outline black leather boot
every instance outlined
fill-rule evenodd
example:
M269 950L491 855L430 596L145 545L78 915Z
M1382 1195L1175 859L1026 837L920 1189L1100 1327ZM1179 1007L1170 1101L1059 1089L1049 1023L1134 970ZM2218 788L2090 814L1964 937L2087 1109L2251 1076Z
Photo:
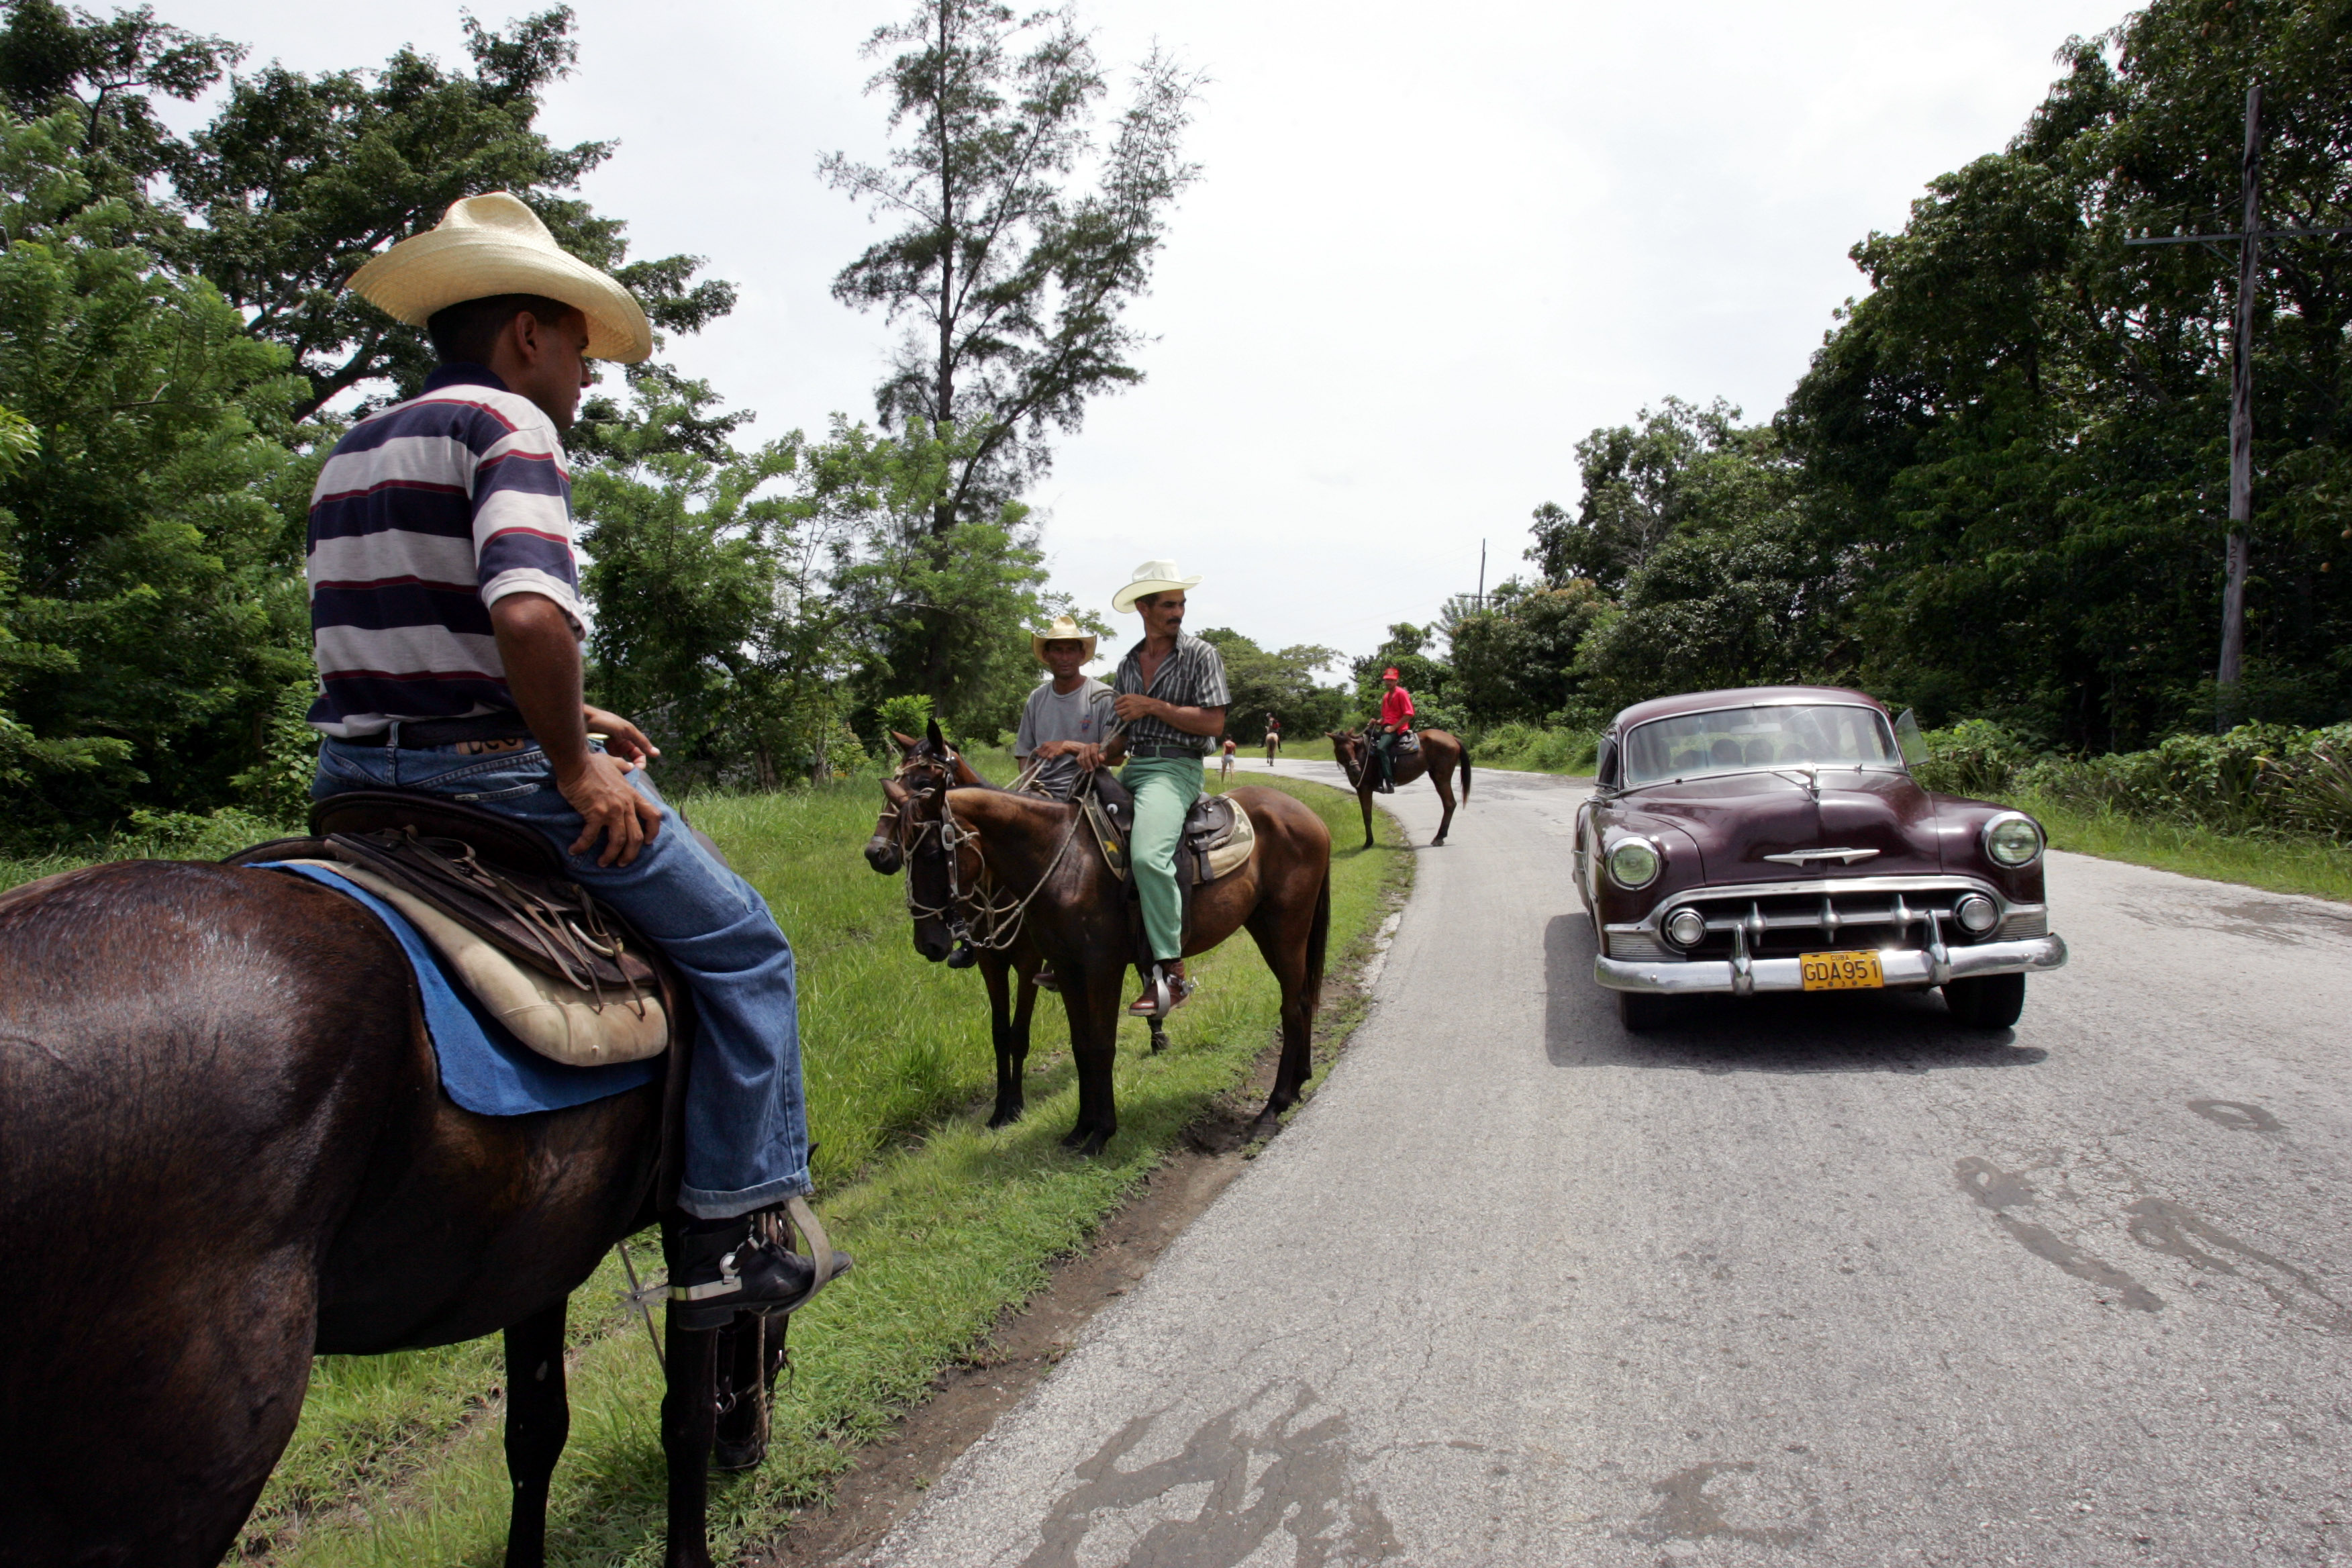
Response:
M670 1320L685 1331L701 1331L724 1327L737 1312L788 1313L805 1304L824 1284L852 1269L854 1258L834 1250L827 1279L820 1282L814 1262L772 1239L766 1216L780 1212L772 1209L718 1222L688 1218L664 1226L664 1250L668 1270Z

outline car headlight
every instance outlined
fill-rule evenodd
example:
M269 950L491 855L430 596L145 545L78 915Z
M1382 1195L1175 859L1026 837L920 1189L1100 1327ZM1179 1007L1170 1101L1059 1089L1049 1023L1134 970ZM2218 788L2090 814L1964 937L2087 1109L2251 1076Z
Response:
M1986 853L1995 863L2009 868L2018 868L2030 865L2042 855L2044 842L2041 828L2030 816L2012 813L1992 818L1984 829L1983 842Z
M1676 945L1685 949L1696 948L1704 941L1706 934L1706 921L1699 910L1685 907L1668 917L1664 927L1665 936Z
M1608 853L1607 865L1612 879L1623 889L1637 889L1649 885L1659 874L1662 859L1658 850L1646 840L1627 837L1615 845Z
M1999 919L1999 910L1993 900L1979 893L1970 892L1961 897L1955 904L1953 914L1955 921L1971 935L1981 936L1992 930Z

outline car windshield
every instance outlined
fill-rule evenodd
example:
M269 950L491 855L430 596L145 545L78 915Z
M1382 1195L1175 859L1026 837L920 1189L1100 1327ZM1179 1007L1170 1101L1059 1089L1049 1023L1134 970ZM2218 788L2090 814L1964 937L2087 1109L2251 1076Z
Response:
M1634 728L1626 737L1624 774L1627 787L1730 773L1812 766L1900 768L1900 754L1886 719L1874 708L1834 704L1774 704L1723 709L1656 720Z

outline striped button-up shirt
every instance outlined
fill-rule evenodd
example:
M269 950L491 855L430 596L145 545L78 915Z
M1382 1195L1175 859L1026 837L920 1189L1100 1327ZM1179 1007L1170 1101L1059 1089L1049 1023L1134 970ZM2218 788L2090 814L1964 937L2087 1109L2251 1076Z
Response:
M1144 694L1181 707L1223 709L1231 701L1219 650L1197 637L1180 632L1175 648L1161 664L1148 688L1141 678L1141 656L1146 644L1139 642L1129 650L1118 669L1112 688L1116 695ZM1217 745L1213 738L1186 733L1152 716L1130 721L1123 726L1129 755L1164 750L1206 755Z
M394 720L462 717L515 709L495 639L488 606L511 593L538 592L563 608L582 633L586 624L572 541L569 478L558 433L548 415L483 366L467 364L437 369L420 395L363 420L340 441L320 472L309 515L308 569L314 650L322 686L309 721L331 736L355 738L379 734Z

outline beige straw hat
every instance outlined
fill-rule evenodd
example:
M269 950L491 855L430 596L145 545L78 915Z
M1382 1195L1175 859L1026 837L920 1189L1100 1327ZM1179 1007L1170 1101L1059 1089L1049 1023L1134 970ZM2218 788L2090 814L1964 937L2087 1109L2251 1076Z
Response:
M504 294L536 294L572 305L584 312L589 323L588 357L626 363L646 360L652 349L651 326L637 301L619 282L564 252L535 213L512 194L501 191L458 200L434 230L403 240L364 265L349 279L348 287L399 321L420 327L438 310L467 300Z
M1187 591L1204 580L1199 575L1181 577L1174 561L1148 561L1136 568L1129 582L1114 595L1112 605L1115 612L1123 614L1130 610L1138 597L1171 591Z
M1041 665L1045 663L1045 645L1050 641L1075 640L1084 643L1086 659L1091 661L1095 656L1097 639L1095 635L1087 632L1068 615L1063 615L1042 632L1032 631L1033 651Z

